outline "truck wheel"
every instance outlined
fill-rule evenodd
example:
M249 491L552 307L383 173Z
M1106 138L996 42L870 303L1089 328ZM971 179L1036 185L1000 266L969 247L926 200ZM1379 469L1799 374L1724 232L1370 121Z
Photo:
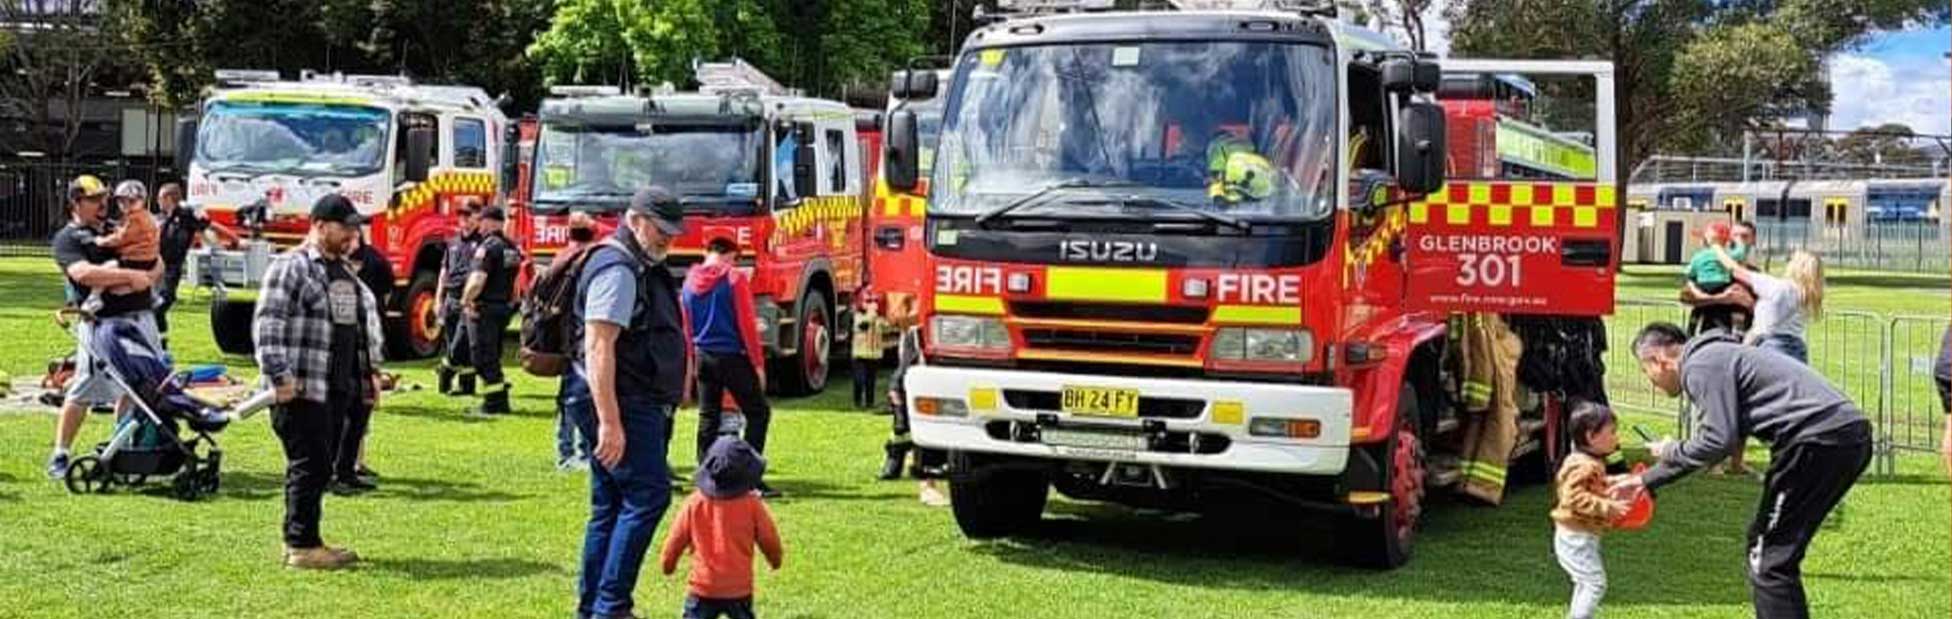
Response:
M1003 469L969 470L950 478L952 511L960 528L970 539L993 539L1027 531L1039 522L1047 500L1050 482L1041 472Z
M212 333L219 348L223 353L237 355L249 355L254 352L253 331L253 320L255 303L251 301L231 301L216 297L212 302L210 310L210 321Z
M831 367L830 358L833 347L832 314L825 296L817 291L808 290L797 305L798 350L796 354L783 360L785 372L780 376L782 393L789 396L805 396L817 394L824 390Z
M397 294L394 304L401 314L399 318L389 318L385 321L387 353L390 358L403 360L428 358L438 353L442 342L442 328L436 295L437 287L437 273L422 270L416 272L405 290Z
M1349 560L1357 565L1373 569L1394 569L1407 563L1411 557L1423 509L1425 471L1424 466L1425 453L1419 432L1420 404L1413 386L1405 384L1399 393L1396 430L1387 440L1378 454L1378 461L1388 463L1383 468L1383 484L1390 494L1390 500L1376 518L1350 517L1343 525L1343 531L1338 537Z

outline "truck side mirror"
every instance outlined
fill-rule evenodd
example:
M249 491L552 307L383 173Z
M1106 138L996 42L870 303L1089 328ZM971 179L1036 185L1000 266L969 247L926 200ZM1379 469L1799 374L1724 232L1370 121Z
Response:
M177 121L175 131L173 150L175 171L184 177L188 178L190 166L194 156L199 128L199 121L194 118L184 118Z
M1415 82L1415 61L1405 58L1391 58L1381 63L1382 87L1386 92L1397 93L1407 93L1413 89Z
M936 72L931 70L904 70L895 72L891 75L890 84L890 97L901 100L935 98L939 87Z
M503 140L500 188L501 192L512 192L516 190L519 182L520 148L520 126L512 123L505 128L503 135Z
M917 132L917 116L912 110L902 109L895 112L888 120L888 128L884 142L886 178L890 188L903 193L912 193L919 183L919 164L918 160L919 140Z
M813 123L797 123L794 127L797 144L793 157L793 178L795 194L803 199L818 194L816 166L815 133Z
M405 160L405 179L410 182L424 182L428 179L432 162L432 151L434 147L434 131L431 127L415 126L408 129L406 146L408 150Z
M1395 172L1399 187L1412 195L1423 196L1438 190L1444 185L1447 150L1445 117L1442 106L1426 103L1414 103L1403 107L1399 113L1399 128Z

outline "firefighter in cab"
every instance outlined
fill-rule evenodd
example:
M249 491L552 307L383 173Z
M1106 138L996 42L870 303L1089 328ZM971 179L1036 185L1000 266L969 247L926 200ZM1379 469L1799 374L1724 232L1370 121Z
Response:
M510 413L509 387L502 370L502 342L514 310L515 279L525 258L513 242L504 235L505 212L497 206L482 211L479 227L481 235L472 260L473 266L462 295L462 307L472 341L471 360L480 383L482 403L477 412L482 415L499 415Z
M1206 150L1208 194L1216 204L1228 205L1266 200L1275 192L1277 171L1267 158L1258 153L1253 143L1229 131L1217 131Z

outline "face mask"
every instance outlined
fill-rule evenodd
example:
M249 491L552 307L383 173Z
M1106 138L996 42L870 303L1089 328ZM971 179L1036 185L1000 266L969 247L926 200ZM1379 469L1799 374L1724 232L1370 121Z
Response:
M574 227L569 229L569 237L572 241L581 242L590 242L595 238L596 234L594 229L583 227Z

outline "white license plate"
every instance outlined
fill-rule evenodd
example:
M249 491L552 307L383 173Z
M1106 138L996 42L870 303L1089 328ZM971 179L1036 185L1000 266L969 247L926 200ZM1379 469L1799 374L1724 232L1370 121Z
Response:
M1130 451L1141 451L1145 449L1145 439L1144 435L1108 432L1097 432L1047 428L1040 431L1043 442L1050 445L1097 449L1108 449Z

